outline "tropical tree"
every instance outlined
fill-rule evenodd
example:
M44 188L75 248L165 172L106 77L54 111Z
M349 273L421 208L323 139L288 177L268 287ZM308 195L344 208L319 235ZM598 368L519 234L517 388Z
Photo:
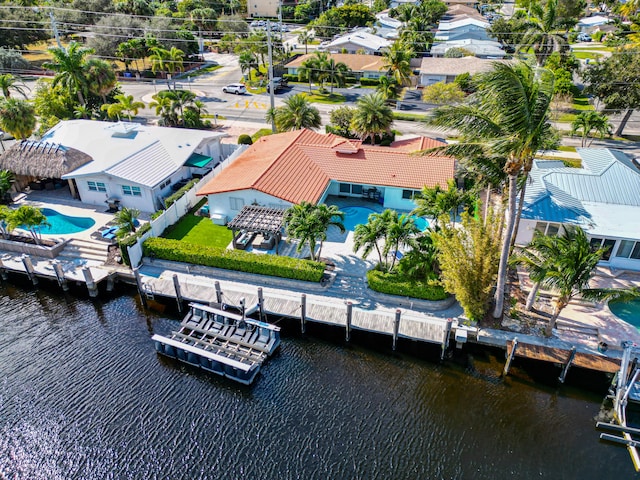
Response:
M384 66L387 70L387 76L396 80L397 84L402 85L407 85L411 77L412 73L410 62L414 55L413 51L400 42L397 41L392 44L390 48L384 52Z
M167 94L167 92L161 92L152 96L153 100L149 105L149 108L154 108L156 115L160 116L160 124L164 126L174 126L178 124L179 120L177 115L173 108L173 103Z
M299 204L294 205L287 210L284 215L285 227L288 236L298 240L297 252L301 252L305 245L309 246L311 260L317 260L320 254L323 242L326 238L327 231L330 226L335 226L339 228L342 233L346 230L343 223L344 215L335 205L329 206L323 204L317 205L304 201ZM315 248L318 241L320 241L320 247L317 256Z
M0 170L0 202L10 202L11 198L9 192L13 184L15 178L13 173L8 170Z
M92 115L92 110L87 106L78 105L74 110L74 117L80 119L87 119L91 117Z
M120 119L121 115L125 114L130 121L133 116L138 114L139 109L145 109L145 104L140 101L135 101L133 95L118 94L114 97L117 103L107 104L102 105L101 109L107 112L108 116L111 118L116 118Z
M398 84L396 80L383 75L379 78L379 82L377 88L376 86L376 91L382 94L386 100L395 100L398 96Z
M7 222L9 231L21 228L28 231L36 244L41 244L41 237L40 228L50 225L46 217L43 213L41 209L27 205L22 205L8 216Z
M442 105L446 104L457 103L461 101L465 98L465 94L457 83L450 83L438 82L424 88L422 95L422 98L424 102L437 105Z
M130 233L135 233L136 231L137 225L139 225L138 218L140 215L140 210L133 208L124 207L118 211L114 218L118 227L118 231L117 235L120 237L123 237Z
M492 289L495 283L498 271L497 265L500 252L500 223L491 212L489 221L485 222L464 212L462 216L462 229L446 225L440 232L431 233L438 250L438 260L441 271L441 278L446 291L455 295L457 300L463 308L466 316L471 321L478 321L482 319L488 310Z
M102 98L102 103L107 103L106 96L113 91L117 84L117 81L115 73L112 67L104 60L92 58L85 63L84 70L87 82L87 87L89 92Z
M16 139L21 139L28 138L33 132L36 126L35 109L29 102L13 98L10 98L0 101L0 128L9 133Z
M375 248L378 256L378 265L385 268L386 264L382 251L380 241L385 238L387 227L380 215L381 214L370 214L367 223L356 225L354 232L354 241L353 250L355 254L362 249L362 258L366 259Z
M243 76L247 73L245 77L248 81L251 77L251 70L258 67L257 59L252 52L248 51L243 51L239 56L238 60Z
M546 330L550 336L560 314L573 298L580 294L587 299L591 295L597 297L602 296L602 291L589 288L589 282L596 266L605 252L606 248L593 249L587 236L580 227L570 226L564 226L564 234L556 236L535 235L533 241L519 254L514 257L514 263L526 266L532 274L532 280L540 286L553 290L558 294L558 298L554 300L554 309Z
M5 205L0 205L0 234L4 239L8 239L11 231L8 226L9 218L13 211Z
M267 121L275 120L275 124L279 132L283 132L305 128L318 128L321 124L320 112L308 102L303 94L296 94L286 98L283 105L274 109L274 111L267 113Z
M398 273L405 275L413 279L422 280L437 279L438 262L437 259L438 255L438 251L432 236L434 229L429 229L416 237L415 236L412 248L408 250L400 260L398 264Z
M505 169L509 182L509 209L500 261L493 316L498 319L502 314L507 271L507 263L517 215L518 178L523 174L525 179L531 169L535 153L545 146L552 131L549 119L549 112L554 90L554 78L552 73L545 69L534 69L524 62L513 64L494 64L492 71L476 75L478 89L462 104L440 107L435 110L428 123L437 127L458 129L461 143L440 148L443 152L468 158L506 158ZM521 190L523 199L525 182Z
M20 80L12 74L6 73L8 74L0 74L0 89L5 99L10 98L11 89L12 90L18 93L27 98L25 91L26 85Z
M308 54L308 43L313 40L314 36L309 30L304 30L298 35L298 39L297 37L298 42L303 43L305 47L305 54Z
M49 50L53 58L52 61L43 63L43 67L56 72L53 82L54 88L59 82L67 89L71 95L76 94L81 105L87 104L85 98L88 92L88 80L85 73L86 56L94 53L93 49L83 47L73 40L66 49L59 47L51 47Z
M397 253L404 247L415 247L415 237L420 231L416 225L414 219L410 216L406 214L402 214L398 215L395 211L391 210L386 219L386 239L383 251L383 255L391 260L388 266L388 271L393 271L395 267L398 257Z
M330 58L326 64L327 74L327 78L330 84L330 95L333 95L334 84L339 87L343 87L345 82L345 78L351 71L349 67L345 63L341 62L336 63L334 59Z
M567 40L560 30L563 26L559 21L557 14L557 0L547 0L544 8L538 4L534 4L532 10L532 15L520 25L524 33L521 41L520 50L524 50L533 49L538 66L543 66L550 55L555 51L563 52L569 49Z
M606 135L610 135L612 126L607 116L595 111L588 111L578 114L572 124L571 135L575 135L577 132L581 132L581 147L587 147L591 145L593 141L593 137L592 132L598 135L601 139ZM591 141L587 143L587 139L591 136L592 137Z
M475 198L469 193L457 188L454 180L449 180L445 191L438 184L433 187L424 186L419 194L414 197L415 207L411 214L418 216L427 216L433 219L436 227L438 226L438 221L442 219L446 214L449 219L449 223L455 224L457 215L461 207L465 207L469 208L473 206Z
M353 138L353 134L350 129L351 123L355 110L356 109L348 106L342 106L331 110L330 114L331 132L347 138Z
M302 62L298 71L298 78L300 81L307 80L309 85L309 93L312 94L312 82L316 80L318 71L317 59L315 57L311 57L306 59Z
M393 122L393 113L390 107L386 105L385 97L378 92L360 97L357 102L355 111L352 119L351 128L362 140L370 139L372 145L375 143L375 136L387 133L391 130L391 126Z
M173 75L175 72L183 70L183 66L184 52L176 47L172 47L168 50L160 47L153 47L150 49L152 53L149 57L152 63L151 66L153 73L164 72L168 75Z
M125 63L127 70L132 60L135 62L136 70L140 71L138 63L139 58L143 60L143 68L145 67L144 60L148 53L148 48L144 39L138 38L133 38L119 44L116 50L116 56Z

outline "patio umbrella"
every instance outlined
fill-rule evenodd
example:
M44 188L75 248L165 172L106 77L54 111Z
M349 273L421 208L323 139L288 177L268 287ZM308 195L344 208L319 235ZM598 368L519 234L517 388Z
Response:
M23 140L10 148L0 155L0 169L6 169L18 175L46 178L59 178L93 160L90 156L78 150L51 143Z

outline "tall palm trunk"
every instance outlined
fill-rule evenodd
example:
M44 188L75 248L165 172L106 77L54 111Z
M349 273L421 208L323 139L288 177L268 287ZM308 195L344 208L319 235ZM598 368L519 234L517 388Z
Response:
M83 95L80 89L78 89L77 92L78 99L80 103L82 106L86 106L86 103Z
M549 337L552 333L552 332L556 325L557 320L561 312L569 303L569 299L565 296L560 296L555 303L554 310L551 318L550 319L546 329L546 333Z
M524 203L525 196L526 192L526 180L520 191L520 194L518 202L517 212L512 232L511 233L511 237L510 248L512 249L515 243L516 238Z
M532 309L539 290L540 284L539 282L535 282L533 285L531 290L527 298L525 306L525 310L527 311L531 311Z
M495 305L493 317L497 319L502 316L504 305L504 293L506 284L508 269L508 260L510 249L512 235L516 217L517 198L517 174L509 174L509 215L505 231L501 253L495 296Z
M486 220L488 216L489 209L491 201L492 194L492 190L491 186L488 186L486 190L485 197L484 213L483 214L484 222L486 225Z

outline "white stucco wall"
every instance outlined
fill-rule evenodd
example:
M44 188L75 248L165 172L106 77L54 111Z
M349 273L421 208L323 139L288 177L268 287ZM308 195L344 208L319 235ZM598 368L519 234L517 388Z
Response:
M402 196L403 189L392 187L386 187L384 193L384 201L383 206L386 208L405 211L409 211L414 209L416 205L412 200L408 199L403 199Z
M291 203L255 190L241 190L237 191L208 195L209 210L210 214L219 214L227 216L228 221L232 219L241 211L242 206L256 203L261 206L276 208L287 208L291 206ZM238 202L236 210L232 208L232 199L241 199L243 202Z
M119 198L121 207L136 208L144 212L154 212L155 210L151 189L138 184L108 177L105 175L98 175L90 177L81 177L75 179L77 188L82 202L106 208L108 207L106 201L109 198ZM140 187L141 192L141 196L128 196L123 194L122 184ZM105 183L107 192L98 192L89 190L88 183L90 181Z

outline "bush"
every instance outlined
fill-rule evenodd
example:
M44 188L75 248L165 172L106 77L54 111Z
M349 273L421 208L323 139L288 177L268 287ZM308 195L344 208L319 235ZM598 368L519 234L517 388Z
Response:
M294 82L298 82L299 80L298 75L296 74L283 74L282 77L285 81Z
M258 255L238 250L230 250L221 248L205 246L163 238L149 238L144 243L143 247L145 256L151 256L155 258L201 265L250 273L315 282L320 282L323 277L325 267L323 263L283 256L271 255Z
M385 273L378 270L371 270L367 272L367 280L370 288L375 291L387 294L396 295L433 301L442 300L446 299L448 296L443 287L438 281L407 281L405 276L401 276L394 273Z
M379 84L379 79L375 78L364 78L364 77L360 79L360 84L363 86L378 86Z
M120 250L120 253L124 263L129 266L131 266L129 257L127 247L133 246L138 240L139 238L151 229L150 223L145 223L134 233L119 239L118 242Z
M152 214L150 218L152 219L150 220L154 220L158 218L163 214L165 210L158 210Z
M191 181L181 188L175 193L171 195L165 199L165 208L168 208L180 198L196 184L200 180L196 178L191 180Z
M237 140L238 145L252 145L253 141L250 135L246 134L241 134L238 138L238 142Z

